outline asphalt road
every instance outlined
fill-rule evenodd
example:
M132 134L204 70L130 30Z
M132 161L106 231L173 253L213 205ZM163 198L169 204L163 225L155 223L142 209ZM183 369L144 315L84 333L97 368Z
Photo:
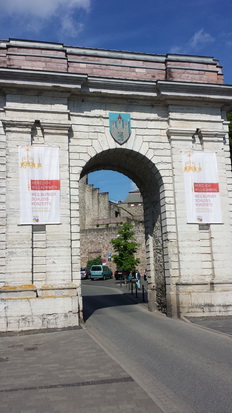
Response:
M90 333L114 358L118 363L122 365L159 405L165 413L175 412L180 413L230 413L232 409L232 337L216 332L201 328L196 325L169 318L163 315L148 312L143 306L133 304L127 300L116 286L114 280L92 282L88 280L82 283L86 327Z

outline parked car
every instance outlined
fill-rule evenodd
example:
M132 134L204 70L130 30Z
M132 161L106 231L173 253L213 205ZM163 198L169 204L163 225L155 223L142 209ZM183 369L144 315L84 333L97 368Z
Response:
M92 265L90 269L90 278L91 280L100 279L112 278L113 273L109 267L105 265Z
M127 275L128 272L125 270L118 269L114 272L114 276L116 280L118 280L122 279L122 280L126 279Z
M90 269L89 267L85 267L83 268L82 266L81 271L81 279L88 279L90 275Z

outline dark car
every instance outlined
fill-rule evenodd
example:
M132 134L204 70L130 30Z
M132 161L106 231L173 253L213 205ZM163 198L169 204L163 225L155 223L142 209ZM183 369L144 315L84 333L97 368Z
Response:
M85 268L81 268L81 279L88 279L90 276L90 267L83 267Z
M116 280L122 280L126 279L127 275L127 271L125 270L118 269L114 272L114 276Z

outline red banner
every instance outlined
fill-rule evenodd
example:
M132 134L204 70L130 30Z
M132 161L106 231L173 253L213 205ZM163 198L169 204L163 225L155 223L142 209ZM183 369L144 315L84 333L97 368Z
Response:
M60 190L60 180L31 180L31 190L40 190L44 191L49 190Z
M219 184L217 183L194 183L194 192L207 192L205 193L211 192L209 193L215 192L219 192Z

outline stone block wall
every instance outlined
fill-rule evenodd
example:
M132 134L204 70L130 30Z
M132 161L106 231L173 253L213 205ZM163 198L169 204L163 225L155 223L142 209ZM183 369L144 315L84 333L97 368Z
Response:
M232 239L232 177L230 164L226 115L225 110L232 110L232 86L222 84L221 68L216 59L196 56L154 55L64 47L63 45L14 40L0 42L0 258L0 327L2 331L79 325L82 308L80 270L81 263L80 254L82 213L80 203L82 193L79 185L80 179L94 170L105 169L117 170L132 179L141 191L144 207L145 256L149 274L149 305L151 310L157 308L157 268L164 268L167 311L170 316L193 315L232 314L232 263L231 259ZM58 146L60 153L61 202L61 224L43 226L19 225L19 193L18 146L25 145ZM222 224L210 224L206 227L187 223L181 153L185 150L216 152L223 219ZM119 144L112 136L109 129L109 112L131 114L131 135L125 143ZM97 190L93 190L89 196L92 200L83 216L84 225L90 225L90 216L103 221L106 214L112 215L114 209L108 202L106 193L102 205ZM97 239L96 250L106 254L109 247L109 240L104 227L92 228L92 239ZM155 247L163 250L164 264L154 254ZM160 233L159 244L154 239L154 231Z
M106 259L107 265L111 268L113 272L116 270L116 266L113 260L108 261L108 254L114 255L114 251L111 242L112 239L117 237L118 231L119 226L109 226L105 226L83 230L81 232L81 266L85 267L89 259L95 258L100 255L101 257ZM135 223L133 230L135 233L136 242L140 243L140 246L135 256L140 259L140 264L137 266L141 274L144 274L146 267L146 254L145 247L144 228L143 224Z
M68 47L61 44L41 43L23 40L11 40L0 42L0 67L17 68L31 70L52 71L71 74L80 73L95 77L105 77L119 79L127 79L153 81L160 80L193 82L223 84L223 78L221 67L216 59L202 56L186 56L173 54L161 55L103 50L98 50L76 47Z
M145 248L145 237L143 211L143 205L135 206L129 206L124 203L113 203L109 201L108 193L102 193L91 185L87 185L87 179L85 177L80 180L80 220L81 224L80 243L81 248L80 253L81 267L85 267L90 259L100 256L104 259L108 260L108 254L114 254L111 242L112 239L117 237L120 224L126 220L133 222L136 240L141 245L135 257L140 259L139 271L144 274L147 266ZM154 233L154 237L156 261L159 264L156 269L157 277L164 282L164 277L163 268L160 264L163 253L162 248L156 246L161 243L160 242L161 234L159 229L159 233ZM112 259L108 264L114 272L116 267ZM118 217L115 216L115 212L119 213Z

